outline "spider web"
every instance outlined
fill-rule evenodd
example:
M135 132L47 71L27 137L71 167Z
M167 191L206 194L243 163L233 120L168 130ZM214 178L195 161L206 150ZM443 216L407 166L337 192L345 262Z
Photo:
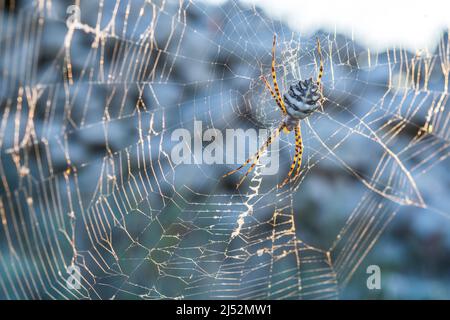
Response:
M220 6L210 6L196 1L75 1L81 10L81 22L66 28L66 8L73 3L37 1L23 5L1 2L1 29L0 218L0 297L11 299L136 299L228 298L251 299L337 299L387 226L401 208L449 217L448 210L426 186L441 178L435 169L448 166L449 144L448 82L450 50L447 36L443 37L436 52L411 53L398 47L376 53L339 34L322 32L311 37L297 33L255 8L232 0ZM277 34L277 72L282 91L293 80L314 77L317 69L316 35L322 44L325 71L323 81L325 101L323 108L301 123L305 150L300 180L279 191L276 186L287 174L295 146L293 136L282 134L278 149L281 168L276 176L262 176L260 164L238 191L234 187L240 176L220 177L238 165L174 164L170 157L172 132L180 127L193 131L195 121L201 121L206 128L277 128L281 114L259 76L270 78L271 38ZM67 267L78 266L81 271L81 287L75 291L66 286Z

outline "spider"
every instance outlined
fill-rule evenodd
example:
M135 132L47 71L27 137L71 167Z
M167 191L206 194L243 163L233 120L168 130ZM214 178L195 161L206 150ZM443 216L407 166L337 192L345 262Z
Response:
M261 77L272 96L282 113L283 117L280 125L268 138L261 148L254 155L249 158L240 166L224 175L226 177L233 174L246 166L251 162L251 166L240 180L236 187L237 189L241 185L248 175L254 168L258 162L261 156L273 141L283 131L287 134L294 130L295 134L295 145L296 145L294 158L287 176L283 182L276 187L280 188L290 181L296 166L298 167L292 180L297 178L301 172L301 167L303 151L303 146L300 122L319 108L322 104L323 96L322 94L321 81L324 69L321 48L319 39L317 39L317 48L320 58L320 62L318 75L315 81L311 78L304 80L296 81L290 85L289 90L281 96L277 80L275 69L275 59L276 35L274 35L272 49L272 75L274 90L264 76Z

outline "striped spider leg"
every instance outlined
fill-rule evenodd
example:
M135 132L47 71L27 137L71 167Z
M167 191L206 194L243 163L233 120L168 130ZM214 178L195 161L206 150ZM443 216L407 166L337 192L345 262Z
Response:
M222 178L226 177L233 174L246 166L251 162L252 162L251 166L249 168L246 173L245 173L237 184L236 187L237 190L240 186L245 180L248 175L254 168L258 162L261 156L270 145L278 136L283 129L284 128L284 124L282 124L271 134L263 145L254 155L249 158L241 165L237 168L225 174Z

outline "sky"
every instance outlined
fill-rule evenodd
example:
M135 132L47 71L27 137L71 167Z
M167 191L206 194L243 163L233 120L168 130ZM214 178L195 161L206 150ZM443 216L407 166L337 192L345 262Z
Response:
M377 0L373 1L353 0L260 0L234 0L246 4L255 5L261 8L268 16L285 21L292 29L306 34L310 34L320 29L330 32L336 31L351 37L365 46L375 50L381 50L394 46L406 48L414 51L422 49L434 50L444 30L448 29L450 25L450 0ZM202 0L209 3L220 4L227 0Z

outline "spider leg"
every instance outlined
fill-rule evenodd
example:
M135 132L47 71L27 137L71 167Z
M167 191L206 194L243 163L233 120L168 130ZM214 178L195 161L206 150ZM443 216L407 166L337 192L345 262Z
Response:
M238 171L247 165L251 162L252 162L252 164L249 168L245 174L240 180L236 187L236 190L241 185L248 175L254 168L258 162L261 156L273 141L279 134L283 128L285 124L282 124L273 132L271 136L268 137L268 138L261 148L252 156L246 160L244 164L233 170L224 175L223 176L222 178L229 176Z
M240 180L236 187L237 190L240 186L245 180L248 175L254 168L259 161L260 157L279 134L284 126L284 124L283 124L270 136L268 138L264 144L260 149L253 157L255 159L252 164L244 175Z
M321 83L321 80L323 76L324 70L323 59L321 47L319 38L317 38L317 52L318 50L320 60L318 77L316 82L319 87L320 95L321 96L320 101L320 105L322 112L324 111L323 108L323 99L324 101L323 94L323 87Z
M270 92L273 98L276 102L281 111L282 111L283 115L287 114L286 113L284 105L280 101L282 100L278 97L277 97L275 93L272 89L269 83L265 77L263 76L261 76L261 77L264 82L266 87Z
M296 165L298 164L298 167L302 166L301 165L302 147L301 136L301 132L298 127L295 127L295 141L296 149L293 161L290 168L289 172L287 176L282 183L278 185L278 188L281 188L290 181L291 176L294 171Z
M256 155L256 157L252 164L244 175L240 180L236 186L236 189L240 188L239 187L245 180L248 175L254 168L258 162L261 155L263 154L264 150L260 149ZM267 146L271 144L272 142L272 140L270 136L266 142Z
M301 171L302 158L303 154L303 144L301 132L301 127L300 122L299 122L297 127L295 127L296 137L296 146L298 146L299 150L298 160L298 164L296 172L293 178L294 179L296 179L299 175ZM297 137L298 135L298 139Z
M222 178L224 178L228 176L233 174L238 171L249 164L247 163L251 163L249 162L258 154L256 154L252 156L245 161L244 164L241 165L237 168L223 175Z
M272 61L271 70L274 88L275 89L276 97L277 104L278 104L282 111L283 115L286 115L287 112L285 107L284 102L281 96L277 80L277 78L275 70L275 56L276 40L276 36L275 33L273 38L272 55ZM273 95L275 99L275 95L272 92L272 97Z
M318 87L321 83L321 81L323 74L324 70L323 59L320 42L319 38L317 38L317 50L319 54L320 60L319 71L316 83L317 83Z

